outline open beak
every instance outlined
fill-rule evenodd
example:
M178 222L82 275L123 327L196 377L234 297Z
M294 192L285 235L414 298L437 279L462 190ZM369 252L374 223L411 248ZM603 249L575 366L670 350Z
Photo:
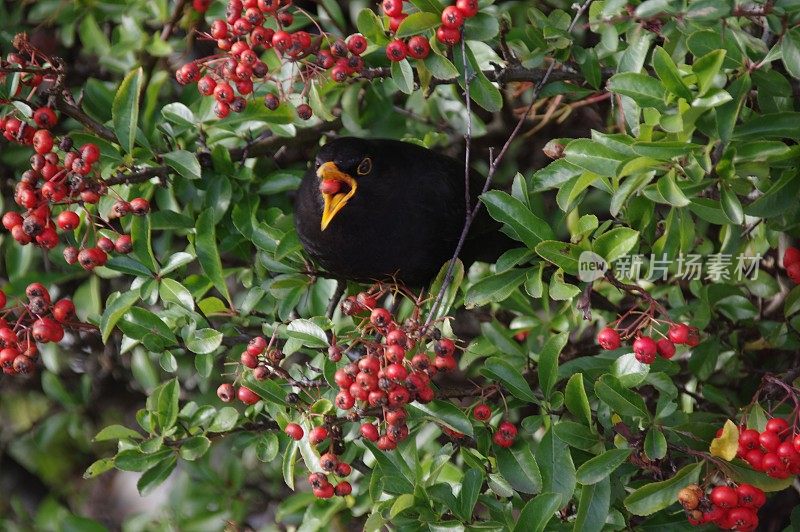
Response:
M316 173L321 181L332 180L342 183L341 191L334 194L322 192L324 203L320 229L324 231L335 216L347 203L355 193L357 188L357 184L356 180L346 173L340 171L334 162L330 161L321 165Z

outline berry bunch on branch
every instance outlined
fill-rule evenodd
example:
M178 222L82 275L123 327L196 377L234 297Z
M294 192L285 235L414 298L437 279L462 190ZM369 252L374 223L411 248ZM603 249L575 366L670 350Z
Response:
M457 411L459 423L470 424L468 414L492 433L492 441L500 448L511 447L517 438L517 426L489 406L488 401L501 401L506 409L503 389L493 383L483 387L476 385L454 394L438 383L440 375L456 372L459 346L453 339L443 336L440 330L432 327L424 328L423 301L402 287L381 284L342 300L341 312L354 319L355 329L346 336L331 339L328 347L322 350L331 366L326 379L300 380L291 377L275 334L268 340L263 336L252 337L240 357L234 384L221 384L216 393L226 403L236 398L250 406L261 400L257 383L270 380L296 388L285 397L293 412L288 416L297 419L284 425L284 432L297 442L305 438L321 452L319 464L324 473L315 472L308 479L316 496L323 498L350 493L351 485L342 480L350 473L350 465L340 459L347 451L343 434L357 432L358 438L375 446L376 451L384 452L393 450L410 435L410 424L420 423L419 412L432 414L438 410ZM406 321L398 322L396 314L379 303L391 294L396 307L404 298L415 307ZM456 426L446 417L437 423L444 434L457 441L465 442L464 425ZM338 390L327 410L320 412L316 406L322 395L329 389ZM456 397L471 402L455 405L447 400ZM335 475L332 483L325 474Z

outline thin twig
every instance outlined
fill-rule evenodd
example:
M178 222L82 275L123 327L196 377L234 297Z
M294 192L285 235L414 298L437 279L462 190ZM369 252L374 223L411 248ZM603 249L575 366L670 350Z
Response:
M549 79L555 67L556 62L552 61L544 74L534 87L530 105L517 122L515 127L495 158L490 152L490 161L489 170L481 194L486 193L501 162L505 156L511 144L519 133L528 115L535 104L538 96L542 89ZM463 229L456 247L449 264L444 280L432 306L422 331L427 331L452 281L456 261L462 250L471 226L479 212L482 204L479 200L472 209L468 211ZM573 30L578 20L589 6L593 0L586 0L578 9L567 31L568 34ZM467 143L466 169L467 183L469 174L469 145L470 139L468 134ZM465 65L465 84L467 88L466 96L469 100L467 70ZM468 112L468 129L470 126L470 117Z

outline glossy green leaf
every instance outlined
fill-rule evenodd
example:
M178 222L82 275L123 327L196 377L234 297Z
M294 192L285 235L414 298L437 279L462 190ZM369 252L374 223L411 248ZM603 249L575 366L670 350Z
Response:
M232 302L223 273L221 260L217 246L215 225L213 217L213 209L209 208L202 212L199 216L196 223L195 246L198 260L205 274L211 281L215 287L228 301L232 307Z
M611 375L606 374L600 377L595 385L595 392L599 398L620 415L649 419L649 413L645 404L641 396L637 393L623 387L617 379Z
M543 532L548 523L554 516L556 511L560 509L561 503L561 496L557 493L541 493L526 503L520 514L513 532Z
M627 449L611 449L584 462L578 469L576 474L577 482L583 485L595 484L605 479L615 470L626 461L633 450Z
M213 329L207 328L195 330L190 337L186 339L186 347L192 352L198 354L206 354L214 352L221 344L223 339L223 333Z
M489 191L481 196L481 200L486 206L489 213L494 219L507 225L529 248L533 248L540 242L544 240L551 240L555 238L552 230L546 222L540 219L524 204L518 199L503 191Z
M684 467L669 479L659 482L650 483L637 489L623 500L625 506L632 514L643 516L650 515L664 509L676 502L678 493L683 488L689 484L697 482L702 468L702 463L694 463Z
M201 178L201 168L196 155L186 150L176 150L162 155L165 162L180 175L185 178L192 180Z
M130 72L119 85L112 104L112 120L115 133L120 144L127 153L132 153L136 139L136 132L138 123L140 94L143 87L144 77L143 69L140 67Z
M511 392L514 396L523 401L530 403L535 403L537 401L529 385L518 369L505 359L498 357L492 357L486 361L481 371L484 375L499 382Z
M592 425L592 413L587 394L585 390L583 377L583 373L575 373L569 379L565 388L565 404L567 408L575 417L588 426Z

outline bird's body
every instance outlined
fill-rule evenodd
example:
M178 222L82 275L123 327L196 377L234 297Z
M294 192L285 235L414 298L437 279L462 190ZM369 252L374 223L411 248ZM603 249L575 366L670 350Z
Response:
M368 140L345 137L330 142L321 148L316 161L316 171L311 171L304 177L298 193L295 219L300 238L308 254L325 270L336 276L361 281L385 280L393 277L409 286L422 286L431 280L453 253L465 222L464 164L453 159L413 144L392 140ZM467 264L477 260L495 260L502 250L509 247L509 240L499 232L500 225L482 211L473 224L461 257ZM352 194L342 201L348 186L337 196L329 195L327 201L319 189L329 170L342 177L338 179L354 178ZM470 185L471 205L475 205L484 181L473 174Z

